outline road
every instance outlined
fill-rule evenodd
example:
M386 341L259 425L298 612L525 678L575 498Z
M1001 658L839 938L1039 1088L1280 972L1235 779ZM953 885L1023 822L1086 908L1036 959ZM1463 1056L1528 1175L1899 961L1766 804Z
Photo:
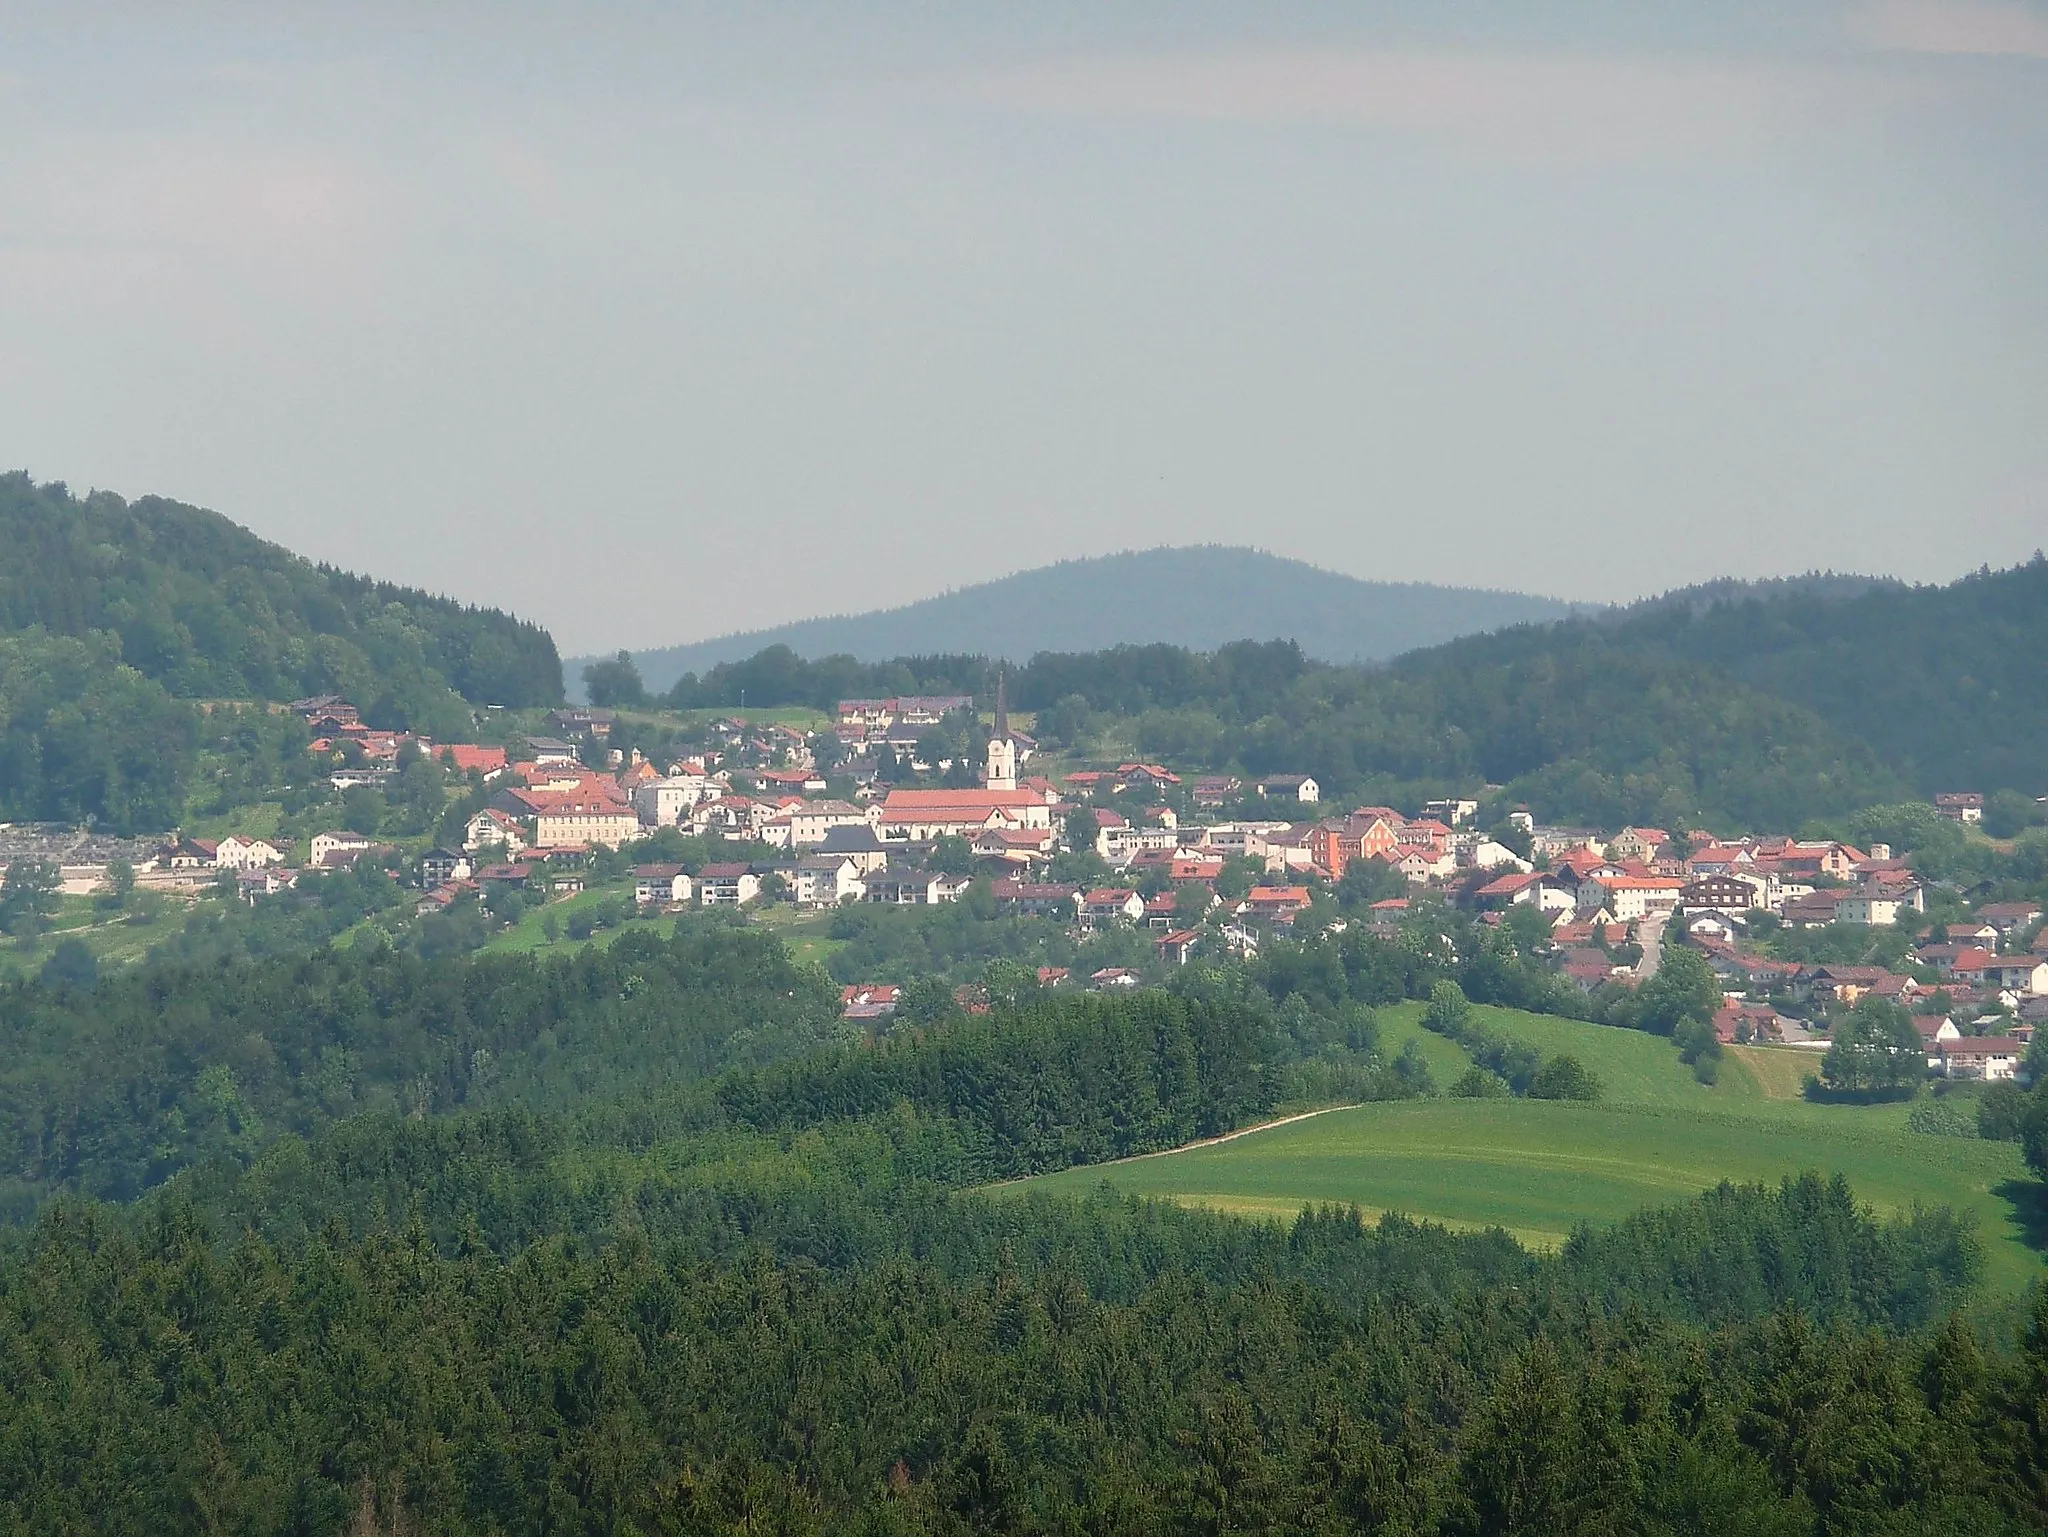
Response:
M1655 975L1661 961L1662 933L1668 917L1663 914L1650 914L1641 919L1638 926L1638 939L1642 952L1641 958L1636 967L1636 974L1639 980L1646 980Z

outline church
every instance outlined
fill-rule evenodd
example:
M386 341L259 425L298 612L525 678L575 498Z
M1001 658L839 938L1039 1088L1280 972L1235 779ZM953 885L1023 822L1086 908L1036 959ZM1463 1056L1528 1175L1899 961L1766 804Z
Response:
M892 789L884 801L877 833L884 843L923 843L942 836L956 835L971 838L991 829L1044 830L1051 828L1051 806L1045 795L1019 788L1018 767L1036 746L1029 737L1010 728L1007 715L1005 682L999 676L995 722L988 744L982 789Z

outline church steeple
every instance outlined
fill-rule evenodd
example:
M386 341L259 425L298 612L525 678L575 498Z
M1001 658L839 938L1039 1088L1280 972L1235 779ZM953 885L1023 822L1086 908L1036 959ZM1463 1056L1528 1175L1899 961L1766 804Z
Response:
M1005 674L999 670L995 722L988 745L985 784L987 789L993 791L1011 791L1017 788L1017 748L1007 720Z

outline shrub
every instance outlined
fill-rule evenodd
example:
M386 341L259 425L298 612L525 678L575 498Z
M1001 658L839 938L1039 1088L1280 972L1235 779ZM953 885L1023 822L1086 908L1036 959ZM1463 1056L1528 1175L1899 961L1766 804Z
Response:
M1528 1097L1538 1099L1593 1101L1600 1097L1601 1087L1597 1076L1578 1059L1569 1053L1559 1053L1545 1060L1533 1076L1527 1091Z

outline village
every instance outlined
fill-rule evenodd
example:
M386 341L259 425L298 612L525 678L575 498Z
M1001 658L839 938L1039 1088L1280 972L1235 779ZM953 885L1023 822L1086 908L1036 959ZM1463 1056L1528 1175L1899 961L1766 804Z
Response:
M1911 1009L1936 1075L1997 1080L2020 1075L2032 1032L2048 1014L2048 938L2037 903L1984 901L1933 888L1888 846L1634 826L1614 830L1543 825L1521 808L1481 831L1478 798L1433 799L1410 815L1383 804L1330 809L1312 775L1186 776L1152 761L1032 773L1038 743L1011 723L999 689L992 724L963 696L842 700L829 734L723 716L708 723L700 750L662 762L609 744L618 717L605 709L566 707L506 745L437 743L367 727L349 702L330 696L293 702L336 792L389 783L405 762L428 758L482 801L462 822L459 842L412 850L334 826L304 841L240 834L124 844L67 830L0 829L0 857L50 857L69 892L97 890L118 860L143 890L229 892L256 903L326 872L369 865L416 884L422 915L477 902L495 911L578 896L595 882L614 881L641 915L709 909L827 913L856 903L918 908L958 902L979 885L993 913L1044 920L1079 938L1125 932L1150 940L1139 960L1074 976L1046 966L1041 984L1124 989L1197 959L1244 960L1275 940L1362 926L1390 937L1438 903L1530 936L1553 968L1589 993L1644 982L1673 945L1704 955L1724 988L1716 1032L1724 1042L1826 1047L1826 1015L1873 993ZM1772 936L1845 927L1908 931L1911 944L1891 967L1778 959ZM849 1018L887 1018L899 987L883 979L845 986ZM955 739L986 734L979 763L919 758L948 723ZM1937 797L1939 815L1967 827L1981 817L1982 797L1958 791Z

